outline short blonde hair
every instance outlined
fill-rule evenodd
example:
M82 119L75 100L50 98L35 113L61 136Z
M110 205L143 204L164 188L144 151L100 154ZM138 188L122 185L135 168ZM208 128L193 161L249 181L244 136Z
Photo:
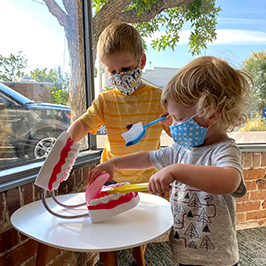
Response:
M180 69L168 82L165 86L161 98L161 103L164 108L167 109L167 100L170 98L179 104L189 107L195 107L197 115L207 118L208 120L218 109L219 115L217 122L217 128L222 132L230 132L236 127L240 126L245 122L247 117L246 114L249 110L251 106L250 94L253 83L251 76L245 71L232 68L223 58L217 58L210 56L202 56L192 61Z
M117 52L127 52L131 54L136 60L140 60L141 57L144 51L142 40L140 35L138 31L132 26L128 24L124 23L113 23L108 26L105 29L100 35L97 47L100 60Z

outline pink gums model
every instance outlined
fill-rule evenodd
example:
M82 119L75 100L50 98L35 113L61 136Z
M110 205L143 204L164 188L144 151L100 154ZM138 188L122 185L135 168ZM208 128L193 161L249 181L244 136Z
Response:
M67 180L69 176L71 170L74 164L78 154L80 145L72 140L71 135L67 132L63 132L56 141L38 174L36 179L35 184L36 185L50 191L57 189L59 186L60 182Z
M86 191L85 197L89 213L92 223L93 223L108 219L128 210L134 208L138 204L140 200L138 193L139 192L122 193L108 194L107 192L103 192L100 190L106 186L102 185L107 181L109 177L109 173L103 173L97 177L93 183L88 185ZM122 186L130 183L118 183L110 186L112 187L117 186Z

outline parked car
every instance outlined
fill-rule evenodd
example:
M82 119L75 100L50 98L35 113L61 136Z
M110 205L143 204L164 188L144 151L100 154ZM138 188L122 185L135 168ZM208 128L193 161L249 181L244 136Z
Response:
M8 138L6 142L9 148L12 147L14 154L20 158L24 158L27 156L31 159L38 159L47 157L50 150L60 133L68 128L70 124L70 117L71 111L69 106L49 103L35 102L6 86L0 83L0 121ZM1 157L3 158L7 150L7 145L0 147Z

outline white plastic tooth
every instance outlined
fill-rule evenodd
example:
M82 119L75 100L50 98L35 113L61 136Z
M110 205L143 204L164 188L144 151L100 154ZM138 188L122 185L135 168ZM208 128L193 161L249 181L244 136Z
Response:
M103 203L108 203L110 201L111 197L110 196L107 196L100 198L100 202Z
M92 199L90 202L91 207L92 206L95 206L99 204L100 203L98 199Z
M112 200L116 200L119 199L120 196L119 193L114 193L116 194L111 194L111 198Z

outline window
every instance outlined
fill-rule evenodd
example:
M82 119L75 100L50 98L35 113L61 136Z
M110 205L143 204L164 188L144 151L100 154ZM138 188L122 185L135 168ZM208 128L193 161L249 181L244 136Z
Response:
M77 15L83 10L82 1L70 1L65 7L62 1L57 1L59 5L48 8L44 1L38 0L34 1L4 0L0 3L1 12L0 21L2 26L1 35L2 36L0 58L0 150L0 170L7 169L27 163L33 163L44 159L47 155L58 136L69 127L70 123L82 114L87 109L85 93L85 61L83 37L85 29L82 17ZM81 142L83 150L88 148L88 138ZM4 72L3 65L7 68Z

